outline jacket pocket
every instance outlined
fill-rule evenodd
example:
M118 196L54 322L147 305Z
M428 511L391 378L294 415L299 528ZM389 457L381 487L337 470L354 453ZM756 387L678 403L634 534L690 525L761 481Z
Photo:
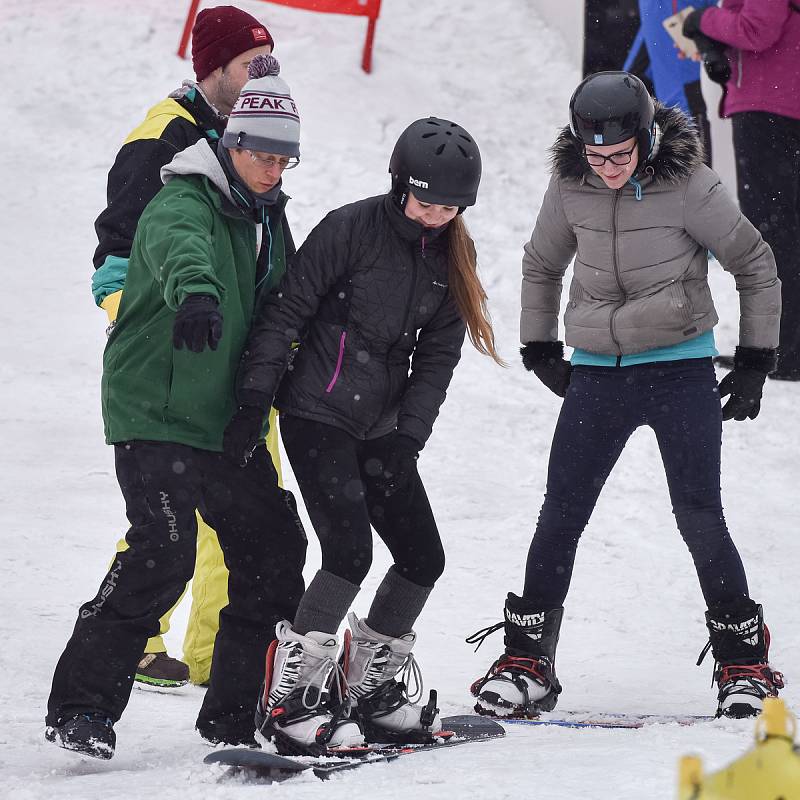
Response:
M692 307L685 290L685 288L682 282L675 282L669 286L669 295L671 307L682 324L692 320Z
M565 310L564 317L565 324L573 320L576 314L579 314L578 309L585 297L585 291L579 282L574 277L570 283L569 292L569 299Z

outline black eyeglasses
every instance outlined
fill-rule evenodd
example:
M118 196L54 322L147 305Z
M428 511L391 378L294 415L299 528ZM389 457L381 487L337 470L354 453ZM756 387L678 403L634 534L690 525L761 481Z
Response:
M637 148L635 144L630 150L613 153L607 156L584 150L584 154L590 166L601 167L608 161L617 166L623 166L629 164L632 159L632 153Z

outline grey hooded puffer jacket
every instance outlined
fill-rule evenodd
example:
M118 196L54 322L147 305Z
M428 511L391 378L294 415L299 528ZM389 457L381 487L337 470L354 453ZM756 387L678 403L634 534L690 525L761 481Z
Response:
M758 348L777 347L781 304L780 285L772 252L712 171L702 163L701 144L689 120L680 111L657 105L656 121L660 134L658 148L641 179L641 199L637 200L635 187L629 183L619 190L608 189L584 162L579 142L567 127L562 131L552 149L553 174L523 259L521 342L557 340L562 277L575 256L573 279L564 320L567 345L600 354L625 355L682 342L710 330L718 321L707 280L709 250L734 277L740 300L739 345Z

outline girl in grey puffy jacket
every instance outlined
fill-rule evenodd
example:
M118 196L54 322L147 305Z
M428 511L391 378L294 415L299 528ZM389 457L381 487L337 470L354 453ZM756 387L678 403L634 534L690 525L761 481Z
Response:
M681 111L654 105L642 82L626 72L590 75L575 91L570 105L571 127L563 130L553 148L553 174L523 260L521 335L523 364L564 400L552 444L546 494L529 553L523 597L508 594L504 623L476 634L476 642L504 624L506 651L472 687L479 712L505 716L532 715L555 707L561 688L555 673L555 650L577 546L604 483L631 434L642 424L653 428L659 445L677 524L692 556L707 606L706 618L718 687L717 716L745 716L759 713L764 697L777 694L783 680L768 664L768 637L760 605L750 600L744 568L726 527L720 496L721 420L756 418L766 374L774 368L780 313L780 287L772 254L756 229L744 218L714 172L703 164L699 136ZM734 371L717 386L713 364L716 314L707 281L707 254L709 249L735 278L740 298L740 339ZM564 359L558 324L562 277L574 257L574 271L565 318L566 343L575 349L570 363ZM731 395L722 409L719 396Z

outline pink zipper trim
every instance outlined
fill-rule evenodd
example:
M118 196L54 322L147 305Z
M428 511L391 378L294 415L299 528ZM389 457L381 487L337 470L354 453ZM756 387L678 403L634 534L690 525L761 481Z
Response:
M326 393L330 393L334 387L338 379L342 365L346 336L346 331L343 331L341 335L337 361L333 376L329 384L326 389Z

